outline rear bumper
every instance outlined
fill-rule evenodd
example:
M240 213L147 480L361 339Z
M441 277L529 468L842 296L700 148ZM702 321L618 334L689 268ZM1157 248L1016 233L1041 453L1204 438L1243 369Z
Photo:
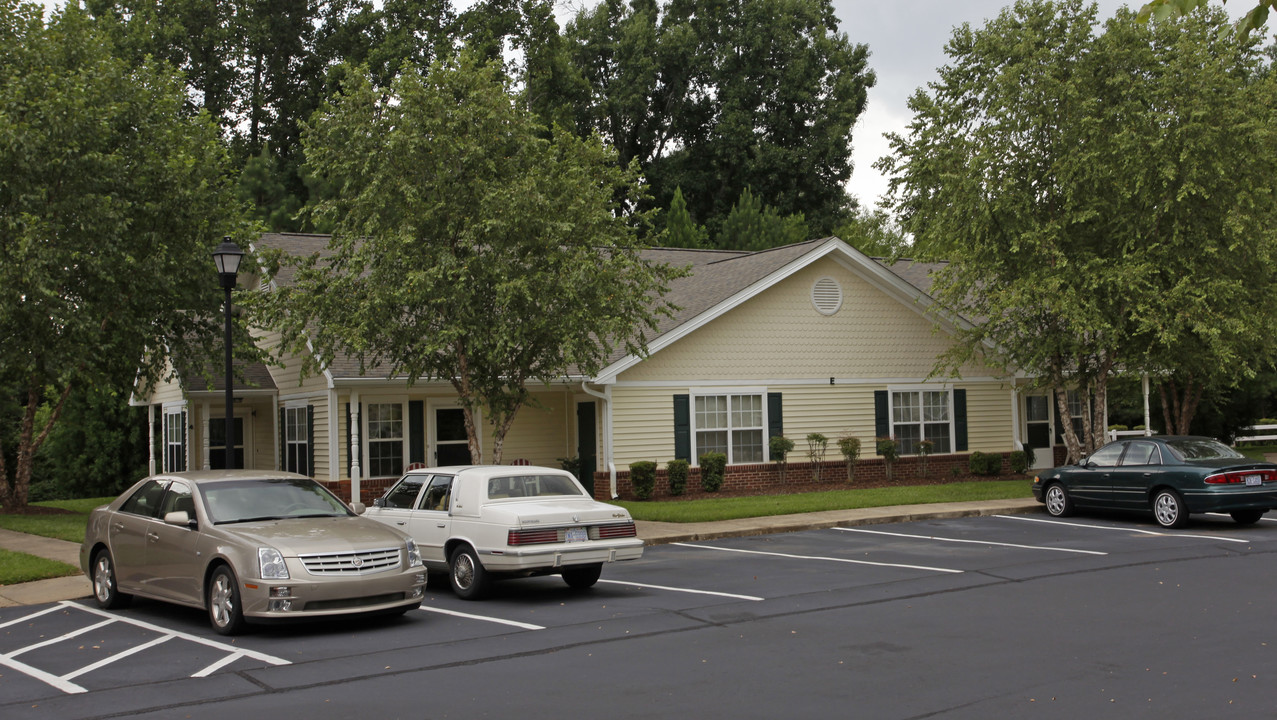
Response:
M636 537L616 540L594 541L586 543L562 543L514 548L488 549L480 551L481 561L486 570L501 573L511 572L550 571L558 568L638 559L642 557L644 542Z
M1232 487L1215 489L1187 490L1182 492L1186 504L1191 513L1213 512L1226 512L1236 510L1268 510L1277 509L1277 488L1267 486L1254 488Z

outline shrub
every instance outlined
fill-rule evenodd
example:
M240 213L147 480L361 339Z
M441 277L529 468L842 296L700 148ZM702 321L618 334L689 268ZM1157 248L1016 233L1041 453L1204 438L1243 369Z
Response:
M683 495L686 489L687 481L689 474L690 463L684 459L677 459L667 462L667 472L669 480L669 487L671 496L679 496Z
M652 496L655 485L656 463L652 461L638 461L630 465L630 474L632 486L636 497L640 500L647 500Z
M580 458L576 456L569 457L557 458L561 468L579 479L580 479Z
M934 450L934 441L922 440L918 444L918 453L920 460L921 474L925 480L929 475L928 468L928 459Z
M821 478L821 467L828 444L828 439L825 435L818 433L811 433L806 436L806 440L808 444L808 455L813 467L813 478L815 482L820 482Z
M1017 450L1010 453L1009 458L1009 465L1012 473L1023 474L1030 464L1027 458L1027 453L1023 450Z
M1128 426L1117 424L1107 426L1107 430L1112 431L1117 431L1124 432L1129 430Z
M876 453L884 459L884 466L886 479L890 482L892 478L894 462L899 456L899 446L893 437L876 438Z
M699 459L702 487L706 492L717 492L722 486L727 458L726 454L717 452L704 453Z
M990 476L999 474L1001 469L1002 458L1000 454L994 453L985 453L977 451L972 453L969 458L969 469L972 474Z
M861 452L861 442L859 438L853 437L843 437L838 440L839 449L843 456L846 463L848 483L854 481L854 469Z
M769 445L770 457L779 464L780 472L780 480L784 483L787 467L787 459L788 453L793 451L795 444L793 440L783 436L772 436L769 441Z

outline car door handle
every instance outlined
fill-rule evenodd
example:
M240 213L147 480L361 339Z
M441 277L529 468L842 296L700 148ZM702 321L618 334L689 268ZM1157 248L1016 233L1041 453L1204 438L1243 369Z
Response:
M152 531L147 531L147 537L152 541L159 541L159 535Z
M446 523L438 523L437 526L437 528L446 528Z
M401 526L405 525L406 523L406 521L396 521L395 524Z
M121 522L117 522L112 524L113 529L118 532L124 530L124 524Z

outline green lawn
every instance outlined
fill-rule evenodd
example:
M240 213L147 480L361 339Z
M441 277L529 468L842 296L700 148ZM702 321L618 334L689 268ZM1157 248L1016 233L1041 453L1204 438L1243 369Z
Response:
M111 502L115 498L90 498L86 499L38 502L31 505L58 508L71 511L70 513L23 515L0 514L0 528L79 543L83 542L88 514L95 507Z
M63 563L31 555L0 549L0 585L8 585L32 581L80 574L81 570L77 567Z
M1030 481L1023 479L1017 479L869 489L850 489L783 495L714 498L691 500L651 502L629 501L613 501L618 505L625 507L636 520L688 523L832 510L961 501L1024 498L1032 497Z
M1238 446L1235 449L1248 457L1255 460L1265 460L1265 453L1277 453L1277 445L1273 444L1260 445Z

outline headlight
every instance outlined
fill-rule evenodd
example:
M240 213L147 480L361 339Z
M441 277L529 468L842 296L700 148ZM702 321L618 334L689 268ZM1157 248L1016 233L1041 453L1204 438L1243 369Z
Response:
M265 580L289 579L289 573L282 554L273 547L259 547L258 552L260 571L260 577Z
M409 538L406 543L408 562L409 567L421 567L423 564L422 558L419 550L414 540Z

